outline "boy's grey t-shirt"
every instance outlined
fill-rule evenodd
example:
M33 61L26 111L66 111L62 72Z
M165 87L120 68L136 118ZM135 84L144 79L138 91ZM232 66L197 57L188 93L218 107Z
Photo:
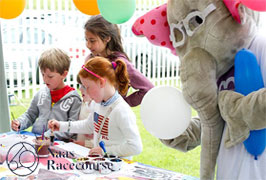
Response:
M71 91L64 96L57 102L52 107L51 102L51 97L49 88L45 87L40 89L34 97L28 110L21 116L17 119L20 121L20 129L22 130L27 128L33 125L32 132L38 134L42 134L44 127L45 129L46 135L49 135L48 126L48 121L51 119L55 119L59 121L74 121L78 120L81 104L82 102L80 97L76 90ZM55 137L60 140L68 140L71 138L76 138L76 134L70 133L58 132L54 132Z

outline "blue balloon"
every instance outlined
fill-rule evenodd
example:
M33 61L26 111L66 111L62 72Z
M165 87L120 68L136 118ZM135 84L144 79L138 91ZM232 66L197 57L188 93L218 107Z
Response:
M256 57L252 52L246 49L242 49L236 54L235 59L235 91L245 95L245 96L254 91L256 91L264 87L262 75L260 69L260 68L257 62ZM266 129L263 129L259 130L254 130L250 131L250 134L248 138L243 142L246 149L249 153L255 156L255 159L257 159L257 156L263 153L264 150L266 145Z

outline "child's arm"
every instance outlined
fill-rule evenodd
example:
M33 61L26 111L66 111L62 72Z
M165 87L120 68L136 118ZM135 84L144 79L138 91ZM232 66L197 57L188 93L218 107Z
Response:
M91 119L90 115L87 119L78 121L72 121L66 122L60 121L53 119L49 120L48 123L48 128L54 131L66 132L73 133L85 133L83 134L89 133L93 133L93 122Z
M38 94L36 94L31 102L31 104L27 111L17 119L19 121L20 125L20 126L19 130L23 130L33 125L37 118L38 118L39 114L38 105L37 107L38 99Z
M74 121L70 121L66 122L60 121L59 123L59 127L61 128L57 129L61 132L78 133L90 134L93 133L93 128L94 130L93 123L93 114L90 114L88 118L84 120Z
M127 70L129 75L130 81L130 86L137 90L136 91L128 96L123 98L125 99L125 101L132 107L136 106L140 104L144 96L150 89L154 87L154 85L142 74L135 68L134 68L133 64L128 61L127 59L123 58L124 61L127 65Z

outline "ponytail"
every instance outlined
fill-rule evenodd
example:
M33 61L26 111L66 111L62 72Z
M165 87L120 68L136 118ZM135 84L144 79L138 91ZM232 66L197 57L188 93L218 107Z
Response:
M114 68L115 72L117 87L118 90L121 95L124 96L126 95L129 87L129 78L126 65L124 61L119 59L116 60L112 62L112 67ZM116 65L113 64L115 63Z

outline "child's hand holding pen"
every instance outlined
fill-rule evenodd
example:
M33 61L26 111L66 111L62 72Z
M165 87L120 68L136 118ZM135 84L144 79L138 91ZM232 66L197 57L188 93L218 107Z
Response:
M50 120L48 122L48 128L52 130L53 131L59 131L60 127L59 121L58 121L54 119Z
M11 124L11 128L15 131L19 131L20 129L20 122L17 120L12 120Z
M58 121L54 119L50 120L48 122L48 128L51 129L50 139L52 147L54 144L55 136L54 135L54 131L59 131L60 125Z
M12 118L11 127L14 131L19 131L20 129L20 122L19 121L15 119L14 115L11 111Z

